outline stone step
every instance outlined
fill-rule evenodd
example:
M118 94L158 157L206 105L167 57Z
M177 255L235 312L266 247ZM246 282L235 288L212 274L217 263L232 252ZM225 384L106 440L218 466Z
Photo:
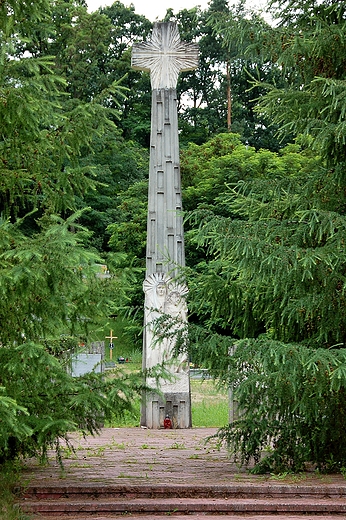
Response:
M215 433L215 429L160 430L156 431L126 428L122 429L103 429L99 437L75 438L76 450L75 455L64 458L64 472L55 460L52 452L49 465L42 467L34 461L28 460L21 480L22 486L17 489L18 505L33 513L29 520L104 520L126 518L130 520L166 520L169 515L178 520L212 520L226 516L233 520L272 520L280 518L287 520L335 520L346 517L346 482L342 475L318 475L308 471L302 475L264 476L250 475L231 461L227 449L206 448L202 440Z
M206 484L202 485L177 484L125 485L116 484L106 485L102 483L76 484L71 483L54 485L37 484L17 490L25 499L55 499L66 498L76 499L89 497L93 499L99 499L113 497L130 499L135 498L198 498L245 498L249 499L264 498L285 498L289 497L306 498L343 498L346 502L346 485L316 483L308 485L301 484L259 483L252 482L241 484L234 483L226 484L211 485Z
M182 513L186 514L199 513L205 513L229 515L250 513L265 514L305 514L309 513L322 515L323 514L346 515L346 498L335 498L331 499L315 497L311 498L264 498L260 499L238 498L227 499L223 498L140 498L123 498L115 497L113 498L74 500L63 498L59 500L44 499L38 500L26 500L22 502L22 510L28 513L32 512L47 516L62 513L66 515L87 515L92 513L141 514L149 514L153 515Z
M277 514L255 515L247 513L248 514L222 514L222 515L202 513L194 513L186 515L176 514L171 515L163 514L165 515L158 514L154 516L145 514L128 515L120 514L101 514L93 513L90 515L83 514L82 516L68 515L61 515L57 516L53 515L35 517L39 520L75 520L88 519L97 520L124 519L128 518L131 520L152 520L153 518L156 520L167 520L170 515L176 520L195 520L199 519L204 520L216 520L222 516L224 519L228 517L232 520L276 520L279 518ZM302 514L298 515L289 513L284 513L279 515L282 520L341 520L344 516L336 515Z

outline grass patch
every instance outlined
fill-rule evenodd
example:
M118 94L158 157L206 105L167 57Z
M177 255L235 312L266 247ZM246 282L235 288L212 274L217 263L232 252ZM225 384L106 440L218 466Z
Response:
M192 419L192 423L194 427L222 427L228 424L229 410L229 404L227 391L218 389L217 386L213 380L191 380Z
M210 404L206 399L201 402L192 406L192 423L194 427L222 427L228 424L228 404L225 402L214 403Z
M219 389L213 380L191 380L191 394L192 416L192 423L193 427L222 427L228 424L229 405L228 394L226 390ZM133 404L133 411L125 411L121 417L115 415L110 423L105 424L106 427L138 427L140 424L140 416L141 400L139 396Z
M170 449L186 449L186 447L184 443L178 443L176 442L172 444L169 448Z
M191 380L191 393L192 415L192 421L193 427L222 427L228 424L229 404L227 391L218 389L216 384L211 380ZM114 416L110 424L106 424L107 427L138 427L140 424L140 415L141 401L139 397L133 404L133 412L125 411L121 417Z
M104 425L107 427L138 427L140 424L140 418L141 398L139 397L134 401L132 403L132 411L125 410L121 416L115 414L111 422Z
M222 427L228 424L229 414L228 394L226 390L219 389L213 380L208 379L204 380L199 380L191 379L191 388L192 422L193 427ZM140 348L136 348L131 332L133 326L129 320L120 317L111 321L105 325L104 330L99 339L102 339L109 335L111 330L118 339L114 340L114 349L112 352L112 359L117 364L118 368L127 372L139 371L141 368L142 353ZM140 424L140 419L141 399L138 397L134 403L132 411L125 411L120 417L115 413L111 421L105 424L106 427L138 427ZM109 340L106 340L105 357L106 361L109 361ZM130 361L124 364L118 364L118 357L122 357ZM116 377L116 371L113 373L109 373L109 377Z
M20 468L18 464L12 463L7 463L0 466L0 518L4 520L30 520L32 517L22 512L15 503L15 494L14 496L13 491L20 479Z
M131 329L133 326L131 321L121 317L117 317L117 318L108 322L103 331L103 338L100 334L100 340L105 340L105 360L109 362L110 358L109 339L105 338L110 335L110 330L112 330L114 335L117 339L113 340L114 348L112 352L112 359L116 364L119 357L122 357L130 361L129 366L134 369L140 369L142 356L141 348L136 346L134 343L134 339L131 334Z

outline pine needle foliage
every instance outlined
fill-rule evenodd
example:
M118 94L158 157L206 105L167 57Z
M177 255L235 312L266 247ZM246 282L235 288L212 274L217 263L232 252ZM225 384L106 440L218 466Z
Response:
M334 168L340 177L341 182L345 182L344 176L345 164L345 93L346 9L344 3L332 0L317 2L306 0L299 2L292 2L288 0L270 1L279 22L277 30L272 32L266 43L266 53L279 64L288 81L285 89L279 89L274 85L267 85L267 95L260 100L257 109L264 112L280 127L281 135L292 131L294 135L302 134L308 139L313 138L310 144L322 157L330 168Z
M330 0L320 2L280 0L271 2L277 13L279 25L264 31L254 31L246 53L261 53L263 61L270 60L278 65L286 82L285 86L265 85L267 93L259 98L257 108L281 128L282 135L293 134L301 146L300 157L315 155L315 161L295 163L296 168L282 170L277 162L272 169L267 161L262 170L248 170L242 178L228 183L228 189L215 198L214 205L201 206L191 216L193 241L205 252L207 261L198 266L197 275L190 283L190 309L196 313L195 324L190 330L190 354L232 388L239 405L239 419L218 433L243 464L254 460L256 471L299 471L311 466L321 470L340 471L345 466L346 454L340 443L345 427L346 322L345 303L345 243L346 239L345 198L345 50L346 20L344 3ZM225 20L225 46L233 43ZM246 24L242 28L247 39L252 28ZM219 19L217 29L221 31L223 21Z
M0 3L0 302L0 463L22 456L35 456L45 459L49 448L56 447L58 456L61 440L68 442L68 432L78 430L95 435L105 421L132 409L132 402L142 389L141 375L120 374L112 379L93 374L74 379L66 370L65 360L53 355L61 336L84 337L105 323L105 319L127 300L129 271L120 271L111 265L111 279L103 280L97 276L98 265L105 260L85 247L90 232L79 224L84 208L76 212L77 198L80 208L86 192L94 187L92 167L83 166L82 158L89 152L94 140L115 127L110 117L115 113L103 105L104 98L123 93L114 85L87 103L73 99L66 89L66 80L56 73L55 57L46 54L36 55L31 52L38 37L52 26L52 11L56 3L45 0L31 2L9 1Z
M317 158L311 158L309 151L300 151L300 160L295 160L293 152L297 147L290 145L282 154L282 162L276 158L275 168L250 173L249 178L228 184L228 188L215 199L214 206L202 206L190 216L191 229L188 235L205 253L206 261L199 263L189 281L191 322L190 330L190 354L193 361L206 367L220 383L233 387L242 414L239 421L219 433L221 438L229 443L235 455L244 463L256 461L258 471L298 471L311 464L321 469L340 470L345 462L345 455L339 449L338 439L344 426L345 415L344 388L346 325L345 302L345 193L332 172ZM266 446L274 452L262 463L258 462ZM326 414L325 409L333 410L334 418ZM236 148L231 154L241 154Z
M2 369L0 376L0 462L21 455L45 458L49 448L56 447L58 456L61 439L68 441L68 432L81 429L83 433L97 433L104 421L132 409L132 402L142 388L141 375L118 374L114 379L103 379L100 374L91 374L75 379L66 371L66 361L64 357L56 358L52 353L61 333L76 337L87 337L90 332L104 323L105 317L114 311L114 307L126 301L126 275L113 273L112 280L100 280L96 275L98 256L86 250L83 245L84 230L79 228L72 218L65 221L59 217L51 216L41 231L29 237L20 232L17 226L5 221L0 226L1 243L0 248L1 334L0 361Z
M243 340L236 343L234 353L230 359L230 378L237 383L236 399L240 410L244 411L237 420L228 427L220 430L219 435L221 439L231 446L237 460L244 464L255 461L255 472L297 472L312 468L322 471L341 471L346 462L346 451L340 443L340 432L344 430L346 407L346 349L333 350L321 348L312 349L300 344L285 344L262 337L252 340Z
M11 348L0 348L0 354L2 369L1 382L6 388L0 396L1 415L2 419L0 435L0 453L2 461L13 458L19 455L39 457L42 461L46 460L48 449L54 448L60 460L60 445L64 439L69 446L69 433L78 430L85 434L97 434L105 421L111 421L114 416L121 417L124 413L132 410L133 402L142 389L141 379L136 375L119 375L115 380L102 378L97 374L89 374L75 379L70 376L60 362L46 351L42 345L30 341ZM6 395L12 395L11 400Z

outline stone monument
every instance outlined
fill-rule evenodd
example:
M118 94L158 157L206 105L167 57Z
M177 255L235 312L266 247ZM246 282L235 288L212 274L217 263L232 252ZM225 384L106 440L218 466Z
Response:
M164 424L165 416L169 416L175 428L191 428L190 384L188 360L181 356L177 358L172 355L174 347L174 333L182 329L187 320L187 310L185 300L187 290L185 286L175 281L179 268L185 264L180 172L176 86L179 72L196 69L198 62L198 44L181 42L176 23L170 22L158 22L154 24L151 41L135 44L132 53L132 68L150 72L152 95L151 132L147 232L146 277L143 286L145 297L145 317L143 347L143 368L146 370L163 363L171 375L170 380L160 379L159 387L162 394L150 394L145 396L142 407L141 425L151 428L161 428ZM167 316L171 321L170 334L166 335L167 328L161 327L160 320L167 323ZM151 387L156 382L148 378L148 383Z

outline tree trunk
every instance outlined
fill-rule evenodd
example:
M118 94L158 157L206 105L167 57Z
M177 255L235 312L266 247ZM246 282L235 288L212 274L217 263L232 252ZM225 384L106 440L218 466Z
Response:
M231 85L230 64L229 60L228 60L226 65L226 69L227 89L227 128L228 132L231 132L232 114L232 106Z

